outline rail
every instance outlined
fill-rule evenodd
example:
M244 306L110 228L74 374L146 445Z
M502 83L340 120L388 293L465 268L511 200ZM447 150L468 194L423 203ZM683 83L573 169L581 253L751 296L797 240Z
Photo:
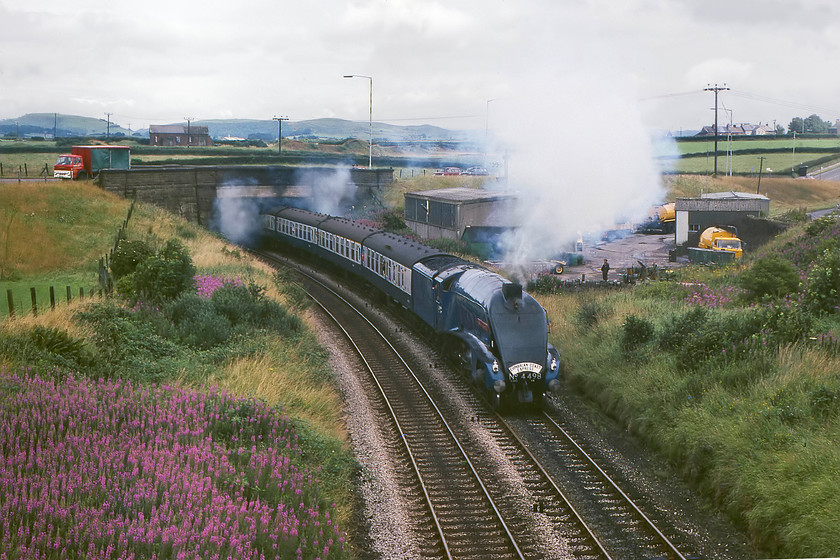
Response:
M429 447L428 442L419 437L419 433L432 431L432 420L428 412L422 413L427 420L418 424L417 419L421 406L417 401L408 406L395 404L393 392L385 388L382 373L393 374L392 368L372 365L369 360L372 355L381 357L381 353L371 351L372 337L380 344L384 344L416 384L414 388L419 388L423 403L432 411L431 415L447 436L457 452L458 460L444 461L451 467L462 461L492 512L516 558L522 559L526 558L489 491L480 474L441 412L415 373L382 332L347 300L310 276L308 277L341 301L359 318L366 324L372 336L353 336L336 316L314 295L309 292L312 298L337 324L363 361L369 374L374 381L397 429L420 485L447 558L457 557L451 551L453 537L463 541L465 533L470 531L460 518L456 529L451 513L448 520L442 520L438 512L442 506L440 502L440 490L433 490L431 485L440 484L440 480L430 481L430 477L423 474L424 468L420 465L429 465L429 457L418 458L418 450L422 447ZM470 547L482 546L482 542L474 538ZM410 443L415 436L420 443L416 446ZM463 542L459 542L456 548L465 549ZM407 419L412 421L410 427L404 423ZM437 449L432 453L449 453ZM489 550L492 544L487 544Z

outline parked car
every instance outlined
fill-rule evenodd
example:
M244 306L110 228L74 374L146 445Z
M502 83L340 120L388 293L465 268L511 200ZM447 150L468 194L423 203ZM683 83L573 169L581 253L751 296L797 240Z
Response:
M487 176L489 174L488 170L482 167L475 166L477 167L471 167L462 172L461 175Z
M443 176L462 175L462 170L458 167L447 167L436 170L433 175L439 176Z

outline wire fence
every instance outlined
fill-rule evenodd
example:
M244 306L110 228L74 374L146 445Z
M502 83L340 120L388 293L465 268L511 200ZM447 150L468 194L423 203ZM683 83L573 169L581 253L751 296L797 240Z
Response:
M47 310L55 310L56 306L62 304L62 289L54 286L28 287L28 298L26 288L6 289L5 294L5 305L2 310L11 319L31 313L34 317ZM131 202L126 217L116 235L113 248L98 260L98 287L73 287L69 285L64 286L63 295L63 303L68 304L74 301L74 297L79 300L92 299L96 297L102 298L111 293L114 286L113 277L110 270L111 257L118 247L121 240L125 238L128 224L133 212L136 199Z

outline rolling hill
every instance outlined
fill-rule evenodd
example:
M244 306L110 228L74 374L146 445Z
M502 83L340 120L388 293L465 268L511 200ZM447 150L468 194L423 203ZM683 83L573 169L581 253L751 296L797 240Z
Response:
M99 135L148 137L149 127L128 129L103 119L54 113L30 113L17 118L0 120L0 137L42 137L95 136ZM332 118L323 118L299 121L284 121L282 129L284 138L293 137L322 138L367 138L370 133L369 123ZM374 121L372 130L374 141L467 141L474 132L451 130L429 125L399 126ZM278 123L272 119L261 120L247 119L224 119L220 120L191 120L192 126L207 126L213 139L220 139L228 136L249 139L261 139L267 141L277 141ZM161 123L151 123L157 125L186 123Z

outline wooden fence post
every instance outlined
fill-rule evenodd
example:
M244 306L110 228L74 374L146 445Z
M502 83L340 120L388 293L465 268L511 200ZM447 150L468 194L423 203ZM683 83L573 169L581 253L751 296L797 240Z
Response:
M72 298L71 295L71 288L68 284L66 287L66 299L68 304L70 303Z
M14 306L12 290L7 288L7 300L10 318L14 319L15 315L15 310Z
M30 290L32 309L33 316L37 316L38 312L37 307L37 302L36 289L33 287L31 287Z
M55 291L53 286L50 286L49 290L50 298L50 302L51 310L54 311L55 309L56 304L55 299Z

